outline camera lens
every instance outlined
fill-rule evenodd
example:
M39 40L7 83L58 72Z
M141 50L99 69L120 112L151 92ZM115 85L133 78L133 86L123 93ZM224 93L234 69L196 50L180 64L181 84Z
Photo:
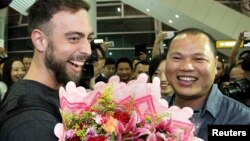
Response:
M232 98L237 99L249 99L250 97L250 81L246 79L239 79L241 80L236 80L232 82L226 87L221 90L222 93Z
M230 97L237 99L238 98L238 94L242 92L241 91L240 87L239 87L233 83L230 84L230 85L222 90L222 93Z

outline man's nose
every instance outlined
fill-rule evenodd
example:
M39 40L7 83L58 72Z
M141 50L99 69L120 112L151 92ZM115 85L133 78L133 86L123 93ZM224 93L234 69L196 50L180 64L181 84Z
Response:
M87 39L86 38L80 46L80 52L84 54L86 54L86 56L90 56L92 52L91 47L91 45Z
M186 59L182 61L181 68L184 70L194 70L194 65L192 60L190 59Z

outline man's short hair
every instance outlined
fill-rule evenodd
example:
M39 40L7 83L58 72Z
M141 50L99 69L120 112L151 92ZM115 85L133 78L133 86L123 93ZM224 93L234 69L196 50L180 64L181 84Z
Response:
M115 65L115 60L113 58L109 57L108 56L105 60L105 65Z
M135 71L138 65L140 64L145 65L149 65L149 62L147 61L140 61L136 63L133 69Z
M35 29L39 29L48 34L52 32L52 29L48 26L50 22L48 22L52 19L53 15L59 11L66 9L71 10L69 11L75 12L79 10L80 9L85 9L87 12L90 8L90 5L86 2L83 0L36 0L36 2L27 10L28 16L28 30L30 33Z
M210 44L210 46L215 56L217 56L216 41L210 34L200 29L196 28L188 28L184 29L175 33L176 34L172 37L174 38L171 38L168 46L170 49L171 42L172 44L173 39L175 39L175 37L185 33L192 34L192 35L203 34L207 36L209 40Z

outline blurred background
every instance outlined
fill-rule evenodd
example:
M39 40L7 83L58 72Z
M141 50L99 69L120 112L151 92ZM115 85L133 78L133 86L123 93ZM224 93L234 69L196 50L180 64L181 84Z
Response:
M96 38L107 42L112 41L114 42L114 46L107 49L106 56L116 59L121 56L125 56L130 58L134 58L135 45L140 44L146 44L150 60L151 49L154 43L156 34L161 31L177 31L189 27L197 27L206 30L215 37L217 41L217 46L220 57L226 62L228 61L228 57L232 48L240 33L245 30L250 31L250 23L249 0L168 0L87 0L91 5L91 20L92 20ZM9 56L18 56L22 57L33 53L33 47L27 29L27 16L26 9L36 0L1 0L0 19L0 47L2 42L5 52ZM167 48L168 39L163 41L163 51ZM248 49L242 45L241 51Z

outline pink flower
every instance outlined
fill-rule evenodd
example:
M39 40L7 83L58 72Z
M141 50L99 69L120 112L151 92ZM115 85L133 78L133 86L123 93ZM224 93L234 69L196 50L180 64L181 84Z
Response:
M114 76L109 79L109 83L98 82L94 87L95 91L100 91L106 88L110 84L114 85L113 86L113 96L115 101L124 105L127 106L131 105L131 102L133 102L133 108L137 110L141 117L142 118L149 114L154 114L158 113L159 114L165 112L168 108L168 104L166 100L162 99L161 98L160 86L160 82L159 78L155 78L152 83L147 83L148 77L146 74L140 74L136 80L132 80L127 84L120 82L119 78L118 76Z
M98 114L94 117L96 123L99 124L103 123L102 122L102 116Z
M120 141L124 140L145 141L199 141L199 138L194 137L193 130L194 125L192 123L189 119L193 114L193 109L186 107L181 109L180 107L174 106L169 107L167 101L161 98L160 87L160 82L159 78L155 78L152 83L147 83L148 77L146 74L140 74L136 80L132 80L128 84L121 82L118 76L114 76L110 78L108 83L98 82L94 87L93 91L88 92L82 87L78 87L72 82L68 83L65 88L61 87L59 91L60 105L64 123L56 124L54 131L59 140L59 141L63 141L66 139L72 141L78 141L82 140L91 141L102 141L113 140Z
M128 123L124 125L122 122L118 122L118 129L119 133L123 134L124 133L128 132L135 129L137 121L137 117L138 119L137 114L136 112L132 112L134 113L132 114L130 119Z
M59 90L59 94L61 110L65 112L75 113L79 114L84 111L88 111L95 102L98 97L101 94L99 93L90 93L92 94L87 93L86 89L82 87L76 87L75 83L71 81L72 82L68 82L65 89L62 87L61 86Z
M63 124L61 123L57 123L55 127L54 128L54 133L58 139L58 141L65 141L65 136L66 138L65 132L66 132Z

